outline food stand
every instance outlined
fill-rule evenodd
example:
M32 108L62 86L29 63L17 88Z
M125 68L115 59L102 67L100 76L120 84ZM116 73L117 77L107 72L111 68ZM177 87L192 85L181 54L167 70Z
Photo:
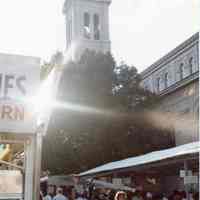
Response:
M188 194L191 188L191 184L196 184L196 188L198 188L198 177L199 161L200 141L191 143L159 151L152 152L147 154L118 161L109 163L90 170L82 173L80 175L83 179L87 178L112 177L112 179L120 178L124 180L124 177L128 178L132 178L132 181L135 181L140 184L143 188L147 182L149 182L148 186L156 187L160 192L168 194L175 189L185 190ZM134 186L133 182L132 184L133 188Z
M20 199L31 200L36 199L35 192L35 174L38 169L36 161L36 141L38 132L36 123L37 117L36 113L34 111L34 106L31 100L36 95L40 82L40 59L35 57L15 55L5 54L0 54L0 144L10 146L11 151L2 151L2 155L0 162L1 166L0 179L4 182L0 184L0 199ZM15 163L14 154L18 145L21 152L21 149L24 153L22 164ZM10 158L6 160L4 154ZM10 182L7 186L6 182Z

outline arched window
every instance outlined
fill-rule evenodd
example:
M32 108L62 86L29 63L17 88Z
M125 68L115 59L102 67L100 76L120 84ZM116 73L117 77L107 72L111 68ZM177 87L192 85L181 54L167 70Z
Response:
M169 85L169 75L167 71L164 76L164 83L166 89Z
M72 20L70 20L69 23L69 44L71 44L72 38Z
M91 37L90 22L90 17L89 13L85 12L84 15L84 36L86 39L90 39Z
M96 40L100 40L100 24L99 15L95 14L94 13L93 20L94 25L93 23L94 31L94 39Z
M183 63L181 63L179 67L179 79L182 80L183 78Z
M191 75L193 72L193 58L192 56L189 60L189 74Z
M67 38L66 37L67 43L67 49L70 45L72 40L72 20L69 20L66 27L66 34L67 32L66 36Z
M156 85L157 89L156 87L158 93L160 90L160 82L161 80L159 76L156 80Z

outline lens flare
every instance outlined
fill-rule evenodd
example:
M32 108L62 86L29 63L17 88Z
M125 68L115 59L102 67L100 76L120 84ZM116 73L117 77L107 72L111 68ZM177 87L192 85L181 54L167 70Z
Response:
M59 82L61 75L61 71L59 72L53 69L47 80L43 82L41 86L37 96L33 97L26 98L22 99L29 104L31 104L33 108L33 112L35 112L38 116L38 121L44 121L49 118L53 109L62 109L66 111L72 111L100 116L105 116L111 119L116 120L127 120L132 121L133 125L135 123L147 125L150 125L157 128L161 130L167 130L171 131L173 129L191 135L191 133L198 131L198 119L195 119L195 115L194 113L181 116L180 114L172 112L152 111L147 111L139 113L130 112L127 114L126 112L114 111L112 110L93 107L86 105L78 104L70 102L64 102L56 100L56 94Z

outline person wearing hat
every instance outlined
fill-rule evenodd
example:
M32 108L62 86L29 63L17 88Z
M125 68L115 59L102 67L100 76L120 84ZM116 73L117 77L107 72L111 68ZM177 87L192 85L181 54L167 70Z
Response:
M118 192L117 192L114 198L114 200L126 200L127 198L127 196L125 192L121 191L120 191Z

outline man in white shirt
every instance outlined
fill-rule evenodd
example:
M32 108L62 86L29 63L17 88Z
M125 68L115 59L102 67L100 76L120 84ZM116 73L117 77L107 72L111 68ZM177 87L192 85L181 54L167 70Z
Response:
M62 188L57 188L57 192L56 190L57 195L52 199L54 200L68 200L68 198L63 195L63 191Z

